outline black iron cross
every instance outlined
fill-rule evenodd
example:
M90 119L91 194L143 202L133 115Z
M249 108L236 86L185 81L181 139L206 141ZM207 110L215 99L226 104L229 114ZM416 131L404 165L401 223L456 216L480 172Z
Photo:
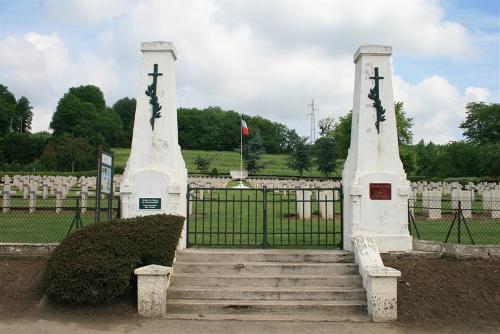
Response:
M376 90L376 94L378 97L379 93L379 80L384 79L384 77L380 77L378 71L378 67L376 67L374 68L375 76L369 78L375 80L375 84L374 89Z
M161 115L160 111L162 107L159 105L158 98L156 93L157 87L157 77L162 75L163 74L158 72L158 64L154 64L154 69L153 73L149 73L147 74L153 76L153 83L147 87L145 94L150 97L150 101L149 101L152 106L152 116L150 120L151 126L154 131L154 127L155 119L161 117Z
M158 64L154 64L154 69L153 73L148 73L148 75L153 76L153 84L155 93L156 93L157 79L158 76L162 76L162 73L158 73Z
M379 94L379 80L385 79L383 78L385 77L380 77L378 71L378 67L374 67L375 76L368 78L375 80L375 84L373 88L369 90L368 98L372 100L373 100L373 107L375 107L376 111L377 119L375 123L376 128L378 133L380 133L380 122L386 121L385 120L385 110L382 106Z

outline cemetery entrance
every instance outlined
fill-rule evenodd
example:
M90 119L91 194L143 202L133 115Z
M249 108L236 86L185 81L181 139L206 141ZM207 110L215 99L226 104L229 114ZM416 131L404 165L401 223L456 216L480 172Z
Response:
M248 248L252 247L267 248L342 248L342 188L277 188L269 189L265 187L259 189L255 188L242 189L228 188L221 189L196 187L188 188L187 241L187 247L237 247Z

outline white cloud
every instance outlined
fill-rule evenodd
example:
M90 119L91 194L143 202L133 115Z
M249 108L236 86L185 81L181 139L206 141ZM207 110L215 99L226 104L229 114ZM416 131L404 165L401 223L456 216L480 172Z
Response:
M442 10L437 3L406 1L322 2L223 2L205 1L183 2L72 2L47 2L45 9L48 20L96 30L89 51L70 57L67 45L70 41L62 41L63 32L45 35L34 32L21 36L9 36L2 40L4 74L2 79L17 96L26 95L35 106L34 129L46 129L58 100L69 87L81 84L95 84L102 88L109 105L122 96L136 96L140 59L139 42L149 40L172 40L180 53L177 63L178 105L202 107L215 105L253 115L259 115L282 122L304 134L308 133L305 117L310 98L315 98L321 117L340 116L351 109L354 72L352 54L359 45L376 43L393 45L395 53L425 57L441 57L466 59L475 55L476 49L469 32L458 23L444 21ZM444 78L431 77L411 86L401 78L395 80L396 95L405 101L410 116L415 116L415 137L425 136L441 142L458 136L452 130L464 113L463 102L470 98L488 96L484 88L470 87L463 95ZM428 113L428 109L448 111L441 117ZM449 126L449 132L439 130Z
M444 143L461 137L461 131L458 127L465 117L465 107L467 102L483 100L490 94L487 89L475 87L468 87L463 94L454 86L444 78L436 75L434 75L423 80L415 85L411 85L406 82L399 76L394 76L394 90L395 100L404 101L404 108L408 116L414 118L414 136L416 140L423 139L437 143Z

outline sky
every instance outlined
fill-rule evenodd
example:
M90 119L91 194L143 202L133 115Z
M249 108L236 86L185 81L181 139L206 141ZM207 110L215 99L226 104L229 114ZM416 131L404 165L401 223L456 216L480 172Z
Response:
M309 135L308 106L313 98L318 111L317 119L328 117L339 118L351 110L354 84L354 66L352 57L359 45L370 44L392 45L393 49L392 64L395 101L403 101L406 114L414 120L414 143L422 139L439 143L462 139L462 131L457 127L465 118L465 105L472 101L500 102L500 0L414 1L395 0L337 1L206 1L70 1L0 0L0 80L16 97L27 96L34 108L33 131L48 131L51 118L59 100L70 87L91 84L101 87L109 107L122 97L137 97L141 55L140 46L141 41L164 40L173 42L177 50L177 107L199 107L217 106L249 115L257 115L285 124L305 136Z

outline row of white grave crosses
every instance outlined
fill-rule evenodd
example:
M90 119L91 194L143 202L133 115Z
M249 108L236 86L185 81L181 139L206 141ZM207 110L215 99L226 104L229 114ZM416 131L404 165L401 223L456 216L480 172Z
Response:
M428 213L428 219L441 219L442 207L442 203L447 202L451 202L451 208L456 210L460 208L464 218L471 218L473 214L473 207L475 199L475 193L473 189L465 190L453 189L451 192L451 199L448 201L443 200L444 192L441 190L430 190L424 189L420 196L417 191L412 191L409 201L411 211L416 206L416 202L419 196L422 198L421 208ZM495 189L491 190L484 190L480 191L482 208L481 213L485 212L490 214L492 218L500 218L500 189Z

